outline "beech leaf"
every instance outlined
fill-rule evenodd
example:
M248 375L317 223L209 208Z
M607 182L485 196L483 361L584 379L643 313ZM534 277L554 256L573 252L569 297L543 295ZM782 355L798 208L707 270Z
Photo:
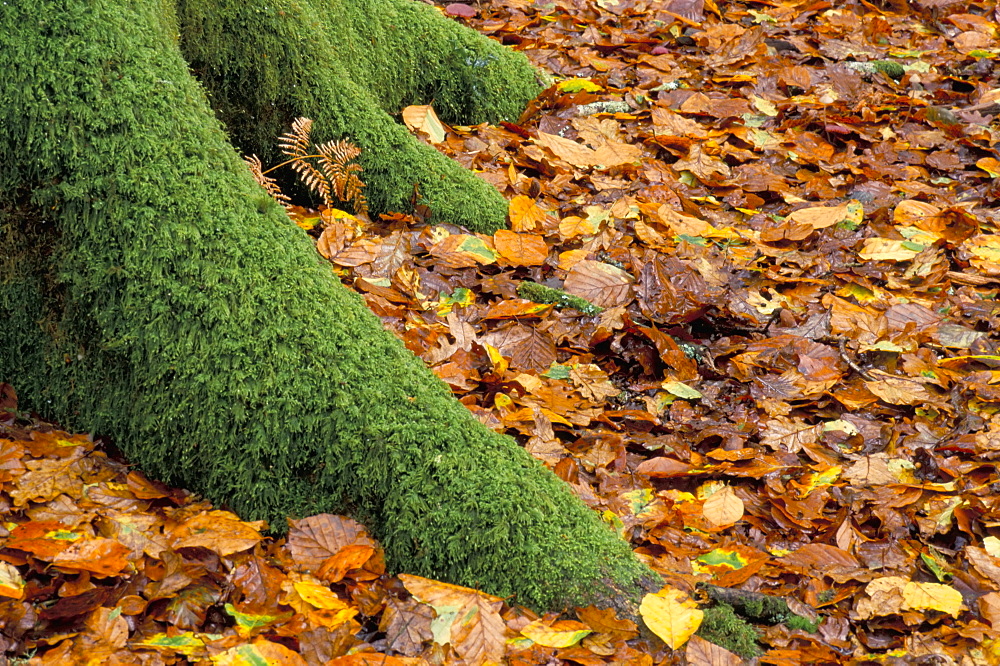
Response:
M704 614L692 600L688 599L684 593L671 587L666 587L656 593L644 595L640 607L640 614L647 627L672 649L679 649L700 627Z

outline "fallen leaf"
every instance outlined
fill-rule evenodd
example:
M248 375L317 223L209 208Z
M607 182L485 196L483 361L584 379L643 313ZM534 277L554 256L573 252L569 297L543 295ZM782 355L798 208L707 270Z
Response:
M535 620L521 629L521 634L537 644L553 648L567 648L576 644L585 637L591 634L592 630L580 622L569 620L562 620L549 624L542 620Z
M582 297L598 307L609 308L618 305L626 305L632 298L633 277L620 268L601 262L590 260L582 260L573 265L564 283L565 290L574 295Z
M432 143L439 144L445 141L447 133L445 128L430 105L414 105L403 108L402 115L403 121L412 132L421 133L427 136Z
M703 507L703 514L708 521L717 526L724 526L733 524L742 519L744 512L744 503L735 493L732 487L726 486L715 492L705 500Z
M639 612L647 627L672 649L678 649L697 631L701 624L704 615L695 602L689 599L679 590L669 587L665 587L656 594L646 594L641 602Z

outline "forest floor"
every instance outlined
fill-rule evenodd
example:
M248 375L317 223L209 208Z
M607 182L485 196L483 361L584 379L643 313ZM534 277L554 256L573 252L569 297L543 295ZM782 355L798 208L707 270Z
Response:
M374 223L329 210L296 215L343 281L491 427L512 435L574 488L679 594L645 610L672 648L639 638L634 624L593 608L545 618L482 593L412 576L386 576L378 544L349 518L325 515L292 522L287 540L264 539L262 527L146 479L98 440L65 433L17 410L12 388L0 389L0 652L34 664L538 664L737 664L742 658L703 639L707 589L736 589L782 598L797 615L820 621L816 631L757 623L757 645L732 646L746 661L767 664L1000 664L1000 348L1000 274L998 18L994 2L918 0L912 3L733 2L717 8L708 0L509 1L442 7L442 11L523 52L557 78L515 124L443 127L429 108L410 107L404 117L418 134L498 187L510 199L511 228L488 237L400 214ZM544 305L529 281L582 297Z

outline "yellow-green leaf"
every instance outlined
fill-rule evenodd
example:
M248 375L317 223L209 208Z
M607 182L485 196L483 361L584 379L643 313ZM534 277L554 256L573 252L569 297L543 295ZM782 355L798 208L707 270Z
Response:
M699 399L703 396L699 391L679 381L665 381L662 385L663 389L672 394L683 399L687 399L692 400Z
M563 92L573 93L578 92L598 92L604 89L599 85L594 83L588 79L580 78L573 78L562 81L557 85L557 89Z

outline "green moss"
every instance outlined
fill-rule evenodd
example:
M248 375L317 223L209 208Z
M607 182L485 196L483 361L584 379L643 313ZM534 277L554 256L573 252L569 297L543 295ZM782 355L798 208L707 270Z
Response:
M866 75L871 75L877 72L883 73L895 80L898 81L903 77L906 71L905 67L897 62L890 60L875 60L877 61L859 62L846 62L847 67L853 70Z
M601 312L601 308L580 297L569 294L564 291L548 287L529 281L523 281L518 285L517 292L520 297L536 303L547 304L554 304L559 308L569 307L577 310L586 315L595 315Z
M759 636L757 630L745 620L736 614L731 605L723 603L718 603L704 610L704 618L697 634L703 638L732 652L745 659L750 659L761 655L762 651L757 642Z
M9 4L0 14L0 142L0 239L15 239L0 267L0 378L15 385L23 407L59 420L66 428L109 435L147 473L230 505L247 519L264 518L281 530L286 517L347 510L364 522L384 544L391 567L482 589L540 609L590 603L635 607L644 585L659 588L658 580L571 490L509 438L484 428L432 373L383 328L357 295L343 288L315 252L310 240L272 201L267 203L220 127L177 47L177 28L170 5L133 0L40 1ZM312 31L280 33L286 51L309 50ZM248 2L243 17L271 6ZM267 50L257 56L267 63L282 56ZM249 28L238 39L260 44ZM310 76L283 85L305 85Z
M315 119L315 140L348 137L361 148L366 194L375 213L410 209L416 186L421 200L431 207L434 221L458 223L479 231L491 232L505 224L507 203L493 187L416 139L392 117L408 105L431 103L445 122L468 124L486 121L515 120L528 101L540 91L535 71L524 57L441 15L435 8L412 0L276 0L265 3L236 0L179 0L178 7L182 51L203 84L238 149L274 164L279 160L275 140L297 115Z
M808 618L796 614L792 614L782 622L790 629L805 631L811 633L815 633L821 623L821 619L811 620Z

